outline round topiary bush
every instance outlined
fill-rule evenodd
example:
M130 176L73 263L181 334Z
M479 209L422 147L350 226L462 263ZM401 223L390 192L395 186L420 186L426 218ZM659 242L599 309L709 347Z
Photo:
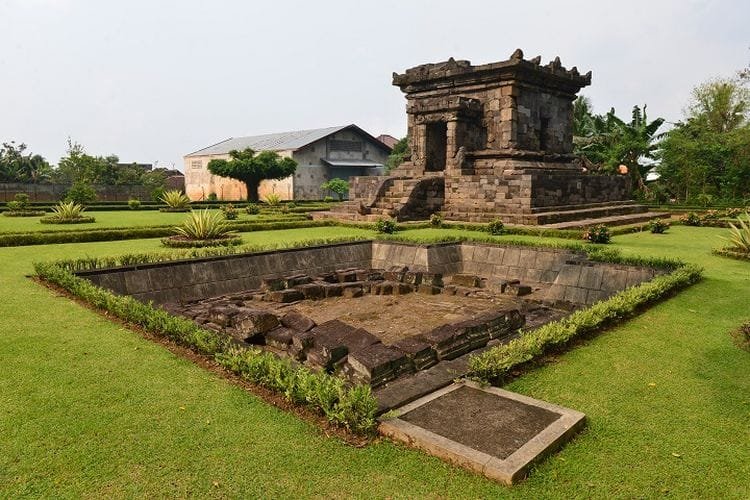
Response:
M387 234L394 234L397 230L397 224L395 220L391 219L378 219L375 224L375 229L378 233Z
M430 224L435 227L439 227L443 224L443 220L442 216L438 213L433 213L430 217Z
M609 230L606 226L602 224L598 224L591 227L586 230L583 235L583 239L589 241L590 243L603 244L608 244L611 239L611 234Z
M250 215L256 215L260 213L260 208L257 204L253 203L248 203L245 209L246 213Z
M495 219L488 223L487 230L490 234L495 235L502 235L505 230L504 224L502 220L498 218L499 219Z
M662 234L666 233L670 226L669 223L660 219L655 219L648 222L648 227L651 233L656 234Z

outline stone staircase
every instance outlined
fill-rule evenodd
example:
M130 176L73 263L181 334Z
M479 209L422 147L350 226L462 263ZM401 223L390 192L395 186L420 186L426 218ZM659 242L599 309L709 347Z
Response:
M625 225L643 223L656 218L669 218L669 213L649 212L648 208L632 201L614 202L599 204L579 205L554 207L554 209L544 208L533 209L528 218L534 220L526 222L548 228L561 229L569 229L580 228L596 224L602 224L610 226Z
M414 179L395 177L384 179L383 184L371 200L366 201L354 200L345 202L332 208L330 212L313 213L313 218L334 218L352 220L372 221L383 218L395 218L400 221L427 219L432 213L439 212L442 208L444 200L444 178L439 176Z

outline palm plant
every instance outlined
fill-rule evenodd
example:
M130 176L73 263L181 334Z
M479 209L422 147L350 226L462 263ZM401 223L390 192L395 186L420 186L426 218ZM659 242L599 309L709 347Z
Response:
M185 194L178 190L170 190L165 192L160 198L160 200L167 205L170 209L175 210L188 210L191 201Z
M176 234L190 240L211 240L225 238L231 233L231 229L220 212L211 212L207 209L200 211L195 211L191 213L182 225L174 228Z
M729 222L730 230L730 236L724 239L729 241L732 249L743 253L750 253L750 223L748 223L750 216L746 211L744 217L740 216L736 218L736 224Z

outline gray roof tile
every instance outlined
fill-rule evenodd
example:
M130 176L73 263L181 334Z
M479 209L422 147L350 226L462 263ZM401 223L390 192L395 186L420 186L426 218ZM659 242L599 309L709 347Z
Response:
M191 153L185 156L197 156L226 154L233 150L240 150L251 148L256 151L269 150L273 151L296 150L346 128L353 126L351 124L341 126L268 134L253 136L230 138L213 145Z

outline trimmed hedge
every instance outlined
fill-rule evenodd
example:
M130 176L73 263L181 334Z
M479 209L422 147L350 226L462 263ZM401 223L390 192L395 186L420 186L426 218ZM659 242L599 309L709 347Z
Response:
M27 210L9 210L4 212L3 211L3 215L7 217L36 217L43 216L47 213L45 211Z
M123 320L142 327L151 333L172 340L201 354L213 357L222 366L249 381L281 393L291 402L304 405L319 412L332 422L358 433L371 433L374 429L377 404L369 386L359 386L347 387L341 379L324 373L314 373L306 368L294 366L288 361L258 350L233 347L228 337L202 328L192 321L176 316L127 296L116 295L73 274L66 266L54 263L34 263L36 274L45 281L61 287L82 300Z
M93 228L89 230L36 232L0 234L0 247L31 245L107 241L163 237L172 235L174 226L140 227L117 229L99 229ZM242 221L230 224L233 231L244 232L330 226L335 225L335 221L314 221L305 219L293 220L287 221L282 220L274 222L248 222Z
M95 222L95 218L91 216L83 216L72 218L60 218L54 215L43 217L39 220L43 224L86 224Z
M487 382L498 382L507 376L513 369L530 362L545 354L563 349L576 339L594 333L615 322L630 317L643 307L654 303L670 294L693 284L701 279L702 271L700 267L685 264L675 269L669 274L658 276L649 281L627 289L606 300L597 303L585 309L577 311L561 320L549 323L522 335L506 344L494 347L480 354L470 357L469 365L471 377Z
M209 247L232 246L240 245L242 241L241 236L234 234L230 234L219 238L194 240L175 235L161 239L161 242L164 246L172 248L202 248Z

